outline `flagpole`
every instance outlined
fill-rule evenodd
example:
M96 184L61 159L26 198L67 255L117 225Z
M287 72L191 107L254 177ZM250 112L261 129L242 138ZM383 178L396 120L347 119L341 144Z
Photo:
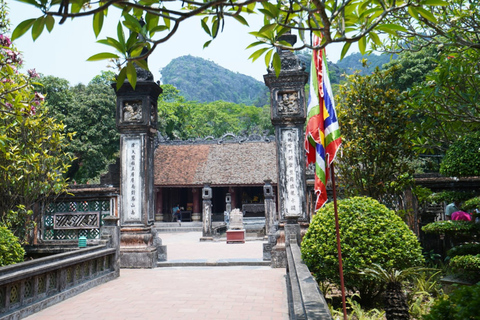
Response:
M334 168L334 164L332 161L331 166L331 176L333 192L334 211L336 232L337 247L339 266L339 271L341 288L343 312L344 316L344 320L347 320L346 301L345 288L344 283L343 268L340 237L339 223L337 205L336 188L335 181Z

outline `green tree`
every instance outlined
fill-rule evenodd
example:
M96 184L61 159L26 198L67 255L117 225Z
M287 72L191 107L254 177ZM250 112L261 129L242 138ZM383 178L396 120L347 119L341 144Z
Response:
M38 76L34 69L28 71L28 75L22 74L16 71L21 65L20 55L12 45L9 38L1 34L0 39L0 187L2 191L0 197L0 223L12 230L22 240L27 240L27 233L33 225L36 218L32 216L35 204L47 201L51 197L66 190L67 185L64 176L72 159L65 149L69 139L64 133L64 125L50 116L43 103L44 97L34 90L33 83Z
M249 47L261 46L250 56L254 60L265 54L265 61L268 66L272 62L276 72L280 73L280 58L274 47L292 48L290 44L278 38L289 31L298 32L301 42L295 49L312 48L322 48L331 43L345 43L341 54L344 56L352 43L358 42L359 49L362 54L366 52L369 43L379 46L382 44L378 33L387 33L395 35L400 31L408 31L401 24L403 20L411 17L420 22L424 19L436 21L430 12L437 6L444 6L448 2L439 0L426 0L399 2L395 1L373 1L367 0L351 1L335 0L307 2L303 0L265 2L257 0L246 1L232 0L189 2L172 1L168 2L155 1L139 2L103 2L93 3L88 0L79 0L71 5L55 0L46 0L41 2L28 1L28 3L38 8L42 13L40 17L26 20L19 24L13 32L13 37L17 38L31 29L33 39L38 38L44 29L51 31L56 23L55 18L59 19L58 23L62 24L66 19L84 16L93 16L93 31L97 37L100 33L109 7L113 5L121 10L121 18L118 25L116 38L110 37L98 41L109 46L119 53L104 52L94 55L89 60L116 59L120 71L118 79L120 85L127 77L132 84L136 83L136 73L133 61L144 68L148 68L146 59L157 46L171 38L182 23L192 17L202 15L201 24L203 30L213 39L205 42L204 47L216 38L225 25L225 19L232 18L245 25L250 14L261 13L264 17L264 25L258 30L250 33L259 40ZM320 44L315 44L310 41L313 33L324 36ZM129 31L129 37L125 36L124 27ZM395 15L399 16L397 20L389 19Z
M112 88L108 83L109 74L103 72L102 75L95 77L89 85L85 86L80 84L74 87L70 87L68 81L52 76L45 76L40 79L41 84L38 88L44 94L52 116L62 120L65 125L64 133L75 135L67 150L76 156L68 173L68 177L77 182L84 183L99 176L109 163L113 160L119 149L119 136L116 129L115 119L116 97Z
M440 171L443 175L448 176L460 177L465 176L480 176L480 130L466 135L453 143L447 151L445 156L441 162Z
M367 76L353 75L348 77L348 82L340 88L340 97L337 109L339 121L342 130L343 148L343 156L339 159L338 166L340 184L347 196L356 195L370 196L387 205L394 207L396 202L395 196L401 193L412 181L411 175L413 171L410 161L414 155L412 150L411 133L409 129L410 120L405 101L405 96L397 90L392 88L395 82L394 73L395 69L381 71L377 70L371 75Z

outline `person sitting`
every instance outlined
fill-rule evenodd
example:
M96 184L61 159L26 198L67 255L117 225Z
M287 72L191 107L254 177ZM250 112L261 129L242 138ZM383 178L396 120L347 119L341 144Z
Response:
M180 206L178 203L176 206L172 208L172 222L175 221L180 221L181 219L181 213Z

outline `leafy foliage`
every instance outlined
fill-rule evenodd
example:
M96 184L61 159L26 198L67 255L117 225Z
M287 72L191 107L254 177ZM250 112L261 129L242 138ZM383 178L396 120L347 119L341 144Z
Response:
M422 318L424 320L452 320L479 319L478 308L480 304L480 282L472 286L464 286L457 289L449 296L445 295L436 300L430 311L430 313Z
M86 86L80 84L71 88L67 80L51 76L43 76L40 80L41 85L37 88L43 93L50 110L50 114L65 123L65 133L75 135L67 150L75 155L76 159L68 173L68 177L80 183L84 183L97 177L115 157L119 149L119 136L116 129L115 119L116 99L114 92L109 84L110 74L106 73L96 77Z
M450 261L450 265L453 271L462 274L462 277L466 277L472 279L473 276L474 281L480 281L480 254L474 255L467 254L469 255L461 255L453 257ZM464 273L469 273L467 274Z
M347 288L359 291L363 301L370 301L382 289L380 284L371 278L359 277L357 271L371 267L375 263L386 269L390 269L394 267L399 270L421 265L423 261L420 244L414 234L408 227L396 214L374 199L363 197L355 197L338 201L338 209L342 250L345 284ZM307 232L302 241L302 257L309 269L318 281L329 281L339 284L338 265L333 203L327 203L314 217Z
M16 263L23 262L24 260L25 251L20 244L18 238L14 236L14 235L8 228L4 226L0 226L0 267Z
M452 258L453 257L461 255L480 255L480 244L478 243L468 243L470 244L466 244L454 247L449 250L448 249L447 255Z
M221 67L213 62L189 55L173 59L170 63L161 70L162 80L165 84L169 84L174 86L179 90L181 95L188 101L211 102L221 100L238 104L253 105L260 107L268 104L268 95L266 86L263 83L243 74L233 72Z
M22 241L26 239L28 230L33 227L32 210L35 203L44 201L49 197L66 190L67 184L63 176L67 170L72 158L65 150L69 139L64 133L64 125L48 115L48 111L43 104L44 97L39 93L34 91L33 83L38 76L34 69L28 71L28 75L21 74L17 70L21 65L21 57L12 45L10 39L4 35L0 35L0 187L1 191L0 200L0 214L1 222L15 233Z
M450 220L446 221L437 221L426 225L422 227L422 230L427 233L442 234L458 234L456 235L462 234L467 235L473 232L478 233L480 230L480 225L470 223L469 221L455 221Z
M412 184L413 169L409 160L414 156L409 129L410 118L407 112L404 95L392 87L395 81L393 69L385 71L376 70L372 75L367 76L353 75L348 78L348 82L340 88L340 99L337 109L339 122L342 127L343 154L338 164L340 182L347 196L356 195L363 195L372 197L386 204L392 205L392 197L403 191L405 187Z
M467 135L460 140L457 141L452 144L447 151L440 168L440 173L447 176L480 176L480 131Z
M464 210L471 211L475 209L479 209L480 207L480 196L479 196L472 198L465 201L462 207Z
M179 90L170 85L162 85L164 91L159 98L158 108L159 120L158 129L161 134L172 139L185 139L212 136L219 137L227 133L239 134L243 132L251 133L252 131L259 130L273 132L273 128L270 121L270 109L268 105L261 108L221 101L217 101L209 103L188 102L180 95Z
M366 0L345 2L336 0L306 2L301 0L267 2L256 0L249 1L225 0L216 1L184 2L175 1L167 2L156 1L132 2L103 2L93 3L88 0L79 0L70 5L54 0L46 0L41 2L27 1L43 12L39 18L28 19L20 23L13 32L13 37L18 38L31 29L33 40L37 39L45 28L50 32L55 25L55 17L60 25L68 18L87 16L93 17L92 27L96 37L100 34L109 7L113 5L121 10L121 17L118 23L116 37L110 37L97 41L108 46L117 53L103 52L93 55L89 60L114 59L120 70L118 83L123 83L126 78L135 86L136 76L134 62L143 68L148 69L147 58L158 45L167 41L175 34L182 22L195 16L202 16L201 27L212 38L203 45L208 46L224 27L226 19L235 19L238 23L249 26L247 19L251 14L262 13L265 22L258 30L249 32L259 40L251 44L249 48L257 47L250 57L253 61L264 55L266 66L273 66L278 77L281 65L276 46L289 50L292 46L280 37L290 31L299 34L301 44L293 49L315 48L311 41L313 34L322 35L322 41L315 49L322 48L331 43L343 43L342 57L346 55L352 43L358 43L359 52L365 54L369 46L382 46L379 34L384 33L396 38L398 32L408 32L407 28L401 25L404 20L412 20L421 22L425 19L434 23L438 20L431 12L437 6L445 6L448 2L440 0L424 0L412 2L372 1ZM419 25L410 21L409 27Z

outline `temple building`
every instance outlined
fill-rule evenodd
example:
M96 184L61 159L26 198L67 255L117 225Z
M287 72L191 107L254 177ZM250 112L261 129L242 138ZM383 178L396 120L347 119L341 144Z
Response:
M228 193L231 198L231 208L240 208L246 217L264 217L263 185L267 182L271 183L276 195L277 177L276 145L274 136L253 135L248 137L239 137L228 134L219 139L209 138L183 141L160 139L156 145L154 160L155 171L154 176L154 183L156 195L156 205L155 220L167 222L172 221L172 208L178 205L182 208L182 221L200 221L202 209L202 189L206 184L212 188L213 220L223 220L223 216L226 209L226 197Z

